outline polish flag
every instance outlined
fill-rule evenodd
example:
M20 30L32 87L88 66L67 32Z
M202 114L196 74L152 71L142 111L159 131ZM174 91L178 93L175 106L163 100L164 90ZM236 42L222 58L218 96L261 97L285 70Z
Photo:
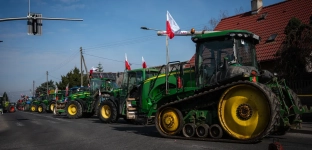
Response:
M180 28L173 18L170 14L168 10L167 12L167 16L166 27L167 36L168 35L171 40L174 36L174 34L180 31Z
M127 59L127 55L125 53L125 66L126 70L131 70L131 68L129 63Z
M146 62L145 61L142 55L142 66L143 68L147 68Z

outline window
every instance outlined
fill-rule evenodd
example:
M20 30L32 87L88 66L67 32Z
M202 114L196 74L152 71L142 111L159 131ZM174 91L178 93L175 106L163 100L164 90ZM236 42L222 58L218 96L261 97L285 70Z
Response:
M266 42L271 42L275 40L278 34L276 33L273 34L268 38Z
M266 12L262 14L261 14L257 20L260 21L260 20L264 20L266 17L268 13Z

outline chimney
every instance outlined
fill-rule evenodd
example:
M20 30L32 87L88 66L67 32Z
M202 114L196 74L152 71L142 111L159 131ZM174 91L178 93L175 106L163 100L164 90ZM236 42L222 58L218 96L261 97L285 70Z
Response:
M251 10L252 14L258 13L259 9L263 6L263 4L262 0L251 0Z

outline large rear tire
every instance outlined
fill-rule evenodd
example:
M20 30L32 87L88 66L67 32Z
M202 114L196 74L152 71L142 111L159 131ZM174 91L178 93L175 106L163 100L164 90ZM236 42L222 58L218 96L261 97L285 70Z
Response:
M117 109L113 102L110 100L104 100L100 105L98 111L98 116L100 120L104 123L115 123L118 119L118 114Z
M275 125L278 118L278 100L272 91L265 86L259 83L254 83L252 84L239 84L231 87L226 90L221 97L218 106L218 115L220 123L223 129L232 137L236 139L243 140L255 140L260 139L270 133Z
M67 117L71 119L76 119L82 117L82 108L81 104L77 101L69 101L67 104L65 109Z

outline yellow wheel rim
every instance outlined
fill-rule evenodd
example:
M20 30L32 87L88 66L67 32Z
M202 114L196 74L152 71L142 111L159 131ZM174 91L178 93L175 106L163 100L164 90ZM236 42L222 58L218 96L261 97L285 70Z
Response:
M77 108L75 104L70 104L68 107L68 113L71 115L75 115L77 112Z
M50 106L50 110L53 111L54 109L55 104L53 102Z
M38 112L42 112L42 110L43 110L41 106L38 106Z
M36 106L31 106L31 111L33 111L34 112L36 108L34 107Z
M267 127L270 121L270 112L271 112L268 101L265 95L258 89L250 85L245 85L244 84L240 85L234 86L225 91L220 100L218 107L218 112L219 120L224 130L230 135L235 138L240 139L251 139L263 133Z
M166 108L160 112L158 116L158 121L159 119L158 125L163 132L170 135L173 135L177 133L179 129L180 124L180 119L182 119L183 118L179 118L178 112L175 109L171 108Z
M110 118L111 114L111 110L109 106L107 105L103 105L101 108L101 113L102 117L106 119Z

